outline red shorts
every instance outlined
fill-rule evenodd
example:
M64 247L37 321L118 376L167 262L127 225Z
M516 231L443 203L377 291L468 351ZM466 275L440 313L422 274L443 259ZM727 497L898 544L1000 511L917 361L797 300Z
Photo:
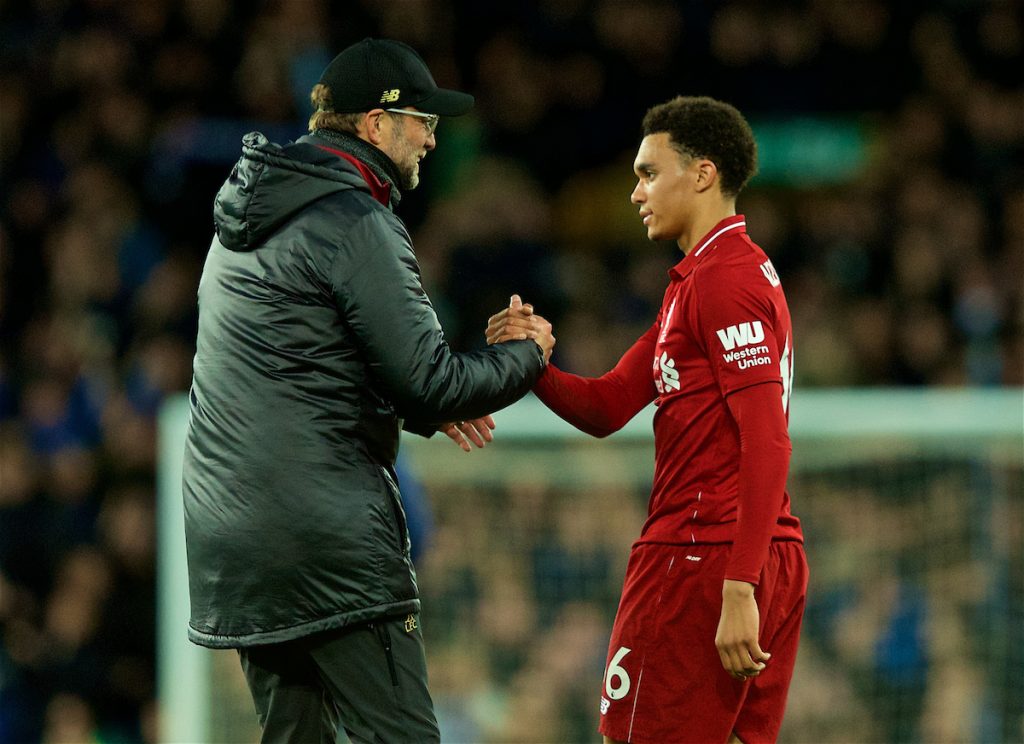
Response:
M722 604L722 587L731 545L639 545L633 549L628 564L624 588L610 642L601 699L600 733L612 739L637 743L726 742L733 731L746 744L777 740L794 666L806 594L808 570L802 544L792 541L773 542L755 594L760 614L760 647L773 655L760 676L744 681L734 680L722 666L715 642Z

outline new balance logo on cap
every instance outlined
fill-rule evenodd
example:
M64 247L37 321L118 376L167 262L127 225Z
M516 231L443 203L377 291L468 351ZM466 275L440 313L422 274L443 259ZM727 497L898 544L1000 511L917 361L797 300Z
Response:
M382 94L380 99L380 103L389 103L394 102L398 100L400 96L400 89L393 89L389 90L385 90Z
M725 350L730 351L737 347L741 347L760 342L766 338L761 321L753 321L738 324L716 331L719 338Z

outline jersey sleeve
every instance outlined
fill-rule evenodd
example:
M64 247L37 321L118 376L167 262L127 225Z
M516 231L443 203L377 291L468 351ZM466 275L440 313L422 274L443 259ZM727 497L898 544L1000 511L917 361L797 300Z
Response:
M699 297L699 331L706 348L712 371L719 384L722 394L726 395L746 387L766 382L782 382L782 352L778 336L776 307L772 293L776 290L761 275L757 266L715 266L695 279Z
M737 525L726 578L758 583L783 502L791 450L785 408L785 395L788 374L784 380L782 368L789 360L788 315L780 312L780 288L766 277L756 263L745 261L713 265L695 278L698 292L699 331L707 353L711 369L738 429L740 441L740 455L737 489Z
M784 500L785 487L791 453L791 443L778 385L768 383L745 387L725 399L739 432L740 452L737 500L738 504L736 532L725 578L757 584L768 553L773 531Z
M596 437L605 437L619 430L658 395L653 382L652 363L659 325L657 321L621 358L613 369L599 378L587 378L568 373L549 363L533 390L544 404L560 417L582 431Z

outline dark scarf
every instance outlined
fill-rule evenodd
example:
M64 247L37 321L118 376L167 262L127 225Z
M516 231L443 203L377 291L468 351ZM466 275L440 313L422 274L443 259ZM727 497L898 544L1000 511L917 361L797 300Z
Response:
M313 131L312 135L327 141L334 146L358 159L367 165L381 181L388 183L391 188L390 193L391 207L395 207L399 204L401 197L400 187L401 177L397 167L391 159L380 149L349 133L328 129L318 128Z

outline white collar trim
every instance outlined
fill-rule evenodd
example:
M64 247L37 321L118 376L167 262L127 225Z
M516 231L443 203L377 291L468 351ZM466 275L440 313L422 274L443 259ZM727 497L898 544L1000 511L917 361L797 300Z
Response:
M723 234L728 231L738 227L745 227L745 220L723 227L707 239L694 253L694 257L699 256L702 251L715 240Z

